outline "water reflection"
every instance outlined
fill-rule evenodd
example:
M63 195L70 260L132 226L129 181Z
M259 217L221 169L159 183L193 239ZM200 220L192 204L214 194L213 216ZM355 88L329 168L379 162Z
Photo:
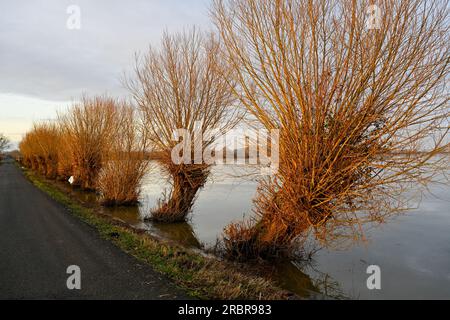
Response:
M194 230L190 224L186 223L166 224L146 222L147 227L150 233L157 235L163 238L171 240L181 244L181 245L192 248L201 249L203 246L197 238L195 234Z
M294 293L303 298L310 299L348 299L349 297L345 295L338 281L332 278L329 274L320 272L316 267L314 260L297 262L295 261L282 261L277 263L274 267L272 277L282 287Z
M313 281L310 276L303 272L302 269L295 265L295 263L290 261L284 261L279 263L274 267L273 272L273 279L277 281L282 287L295 293L304 298L311 298L312 296L316 296L321 293L319 289L315 286Z
M109 208L102 208L103 213L107 214L126 223L135 227L141 227L143 223L142 220L141 212L141 208L139 207L113 207Z

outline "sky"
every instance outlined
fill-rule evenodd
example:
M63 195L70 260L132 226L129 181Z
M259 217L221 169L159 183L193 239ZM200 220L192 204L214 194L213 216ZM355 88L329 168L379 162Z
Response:
M14 148L35 121L54 119L58 110L64 110L83 94L107 94L126 97L127 93L120 82L124 74L128 74L133 64L134 53L144 51L150 46L158 46L159 40L164 31L177 32L190 28L193 24L204 30L212 28L209 16L210 0L40 0L16 0L12 1L0 0L0 132L10 138Z

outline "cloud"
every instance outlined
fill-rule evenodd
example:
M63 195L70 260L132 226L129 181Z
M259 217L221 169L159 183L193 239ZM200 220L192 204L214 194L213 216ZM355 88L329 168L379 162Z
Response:
M16 142L20 141L25 133L32 126L33 122L44 121L55 119L58 111L63 111L72 101L51 101L11 94L0 94L0 133L5 134L11 141Z
M134 52L145 50L149 44L156 45L164 29L171 31L179 31L194 23L206 29L209 25L208 8L209 0L146 0L124 1L99 0L69 1L52 0L48 1L20 1L2 1L0 5L0 93L8 93L31 96L49 100L69 100L78 96L83 92L120 94L124 93L119 80L122 73L132 65ZM77 4L81 10L81 30L67 30L66 23L69 16L66 12L68 5Z

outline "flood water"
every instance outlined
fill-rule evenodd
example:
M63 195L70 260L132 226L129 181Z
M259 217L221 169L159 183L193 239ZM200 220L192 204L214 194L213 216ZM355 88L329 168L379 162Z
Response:
M427 195L423 198L419 208L394 218L386 224L367 231L368 243L358 244L344 250L331 250L323 249L316 253L311 262L280 262L272 275L283 287L292 291L305 298L370 299L450 299L450 185L431 185L432 195ZM189 223L172 225L164 225L144 222L144 218L154 206L167 184L156 168L146 177L142 195L142 205L138 208L128 208L104 209L110 214L140 228L145 228L152 234L178 241L184 245L198 248L212 246L220 236L224 227L232 221L239 220L251 214L252 202L256 189L256 182L249 178L236 177L240 169L220 166L214 169L212 180L201 192L195 204ZM367 285L367 267L374 264L381 268L381 290L368 290Z

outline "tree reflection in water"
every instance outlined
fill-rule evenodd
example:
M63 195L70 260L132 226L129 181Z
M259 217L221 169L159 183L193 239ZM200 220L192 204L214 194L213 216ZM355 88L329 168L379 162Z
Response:
M316 267L315 261L311 259L306 261L282 261L277 263L273 268L272 278L280 284L283 288L293 292L303 298L314 299L348 299L349 297L345 295L339 283L330 276L329 274L319 271Z
M190 224L185 222L183 223L176 223L172 224L149 222L145 223L149 231L149 232L165 239L171 240L182 245L187 247L199 249L203 248L203 246L197 238L195 234L194 230Z

